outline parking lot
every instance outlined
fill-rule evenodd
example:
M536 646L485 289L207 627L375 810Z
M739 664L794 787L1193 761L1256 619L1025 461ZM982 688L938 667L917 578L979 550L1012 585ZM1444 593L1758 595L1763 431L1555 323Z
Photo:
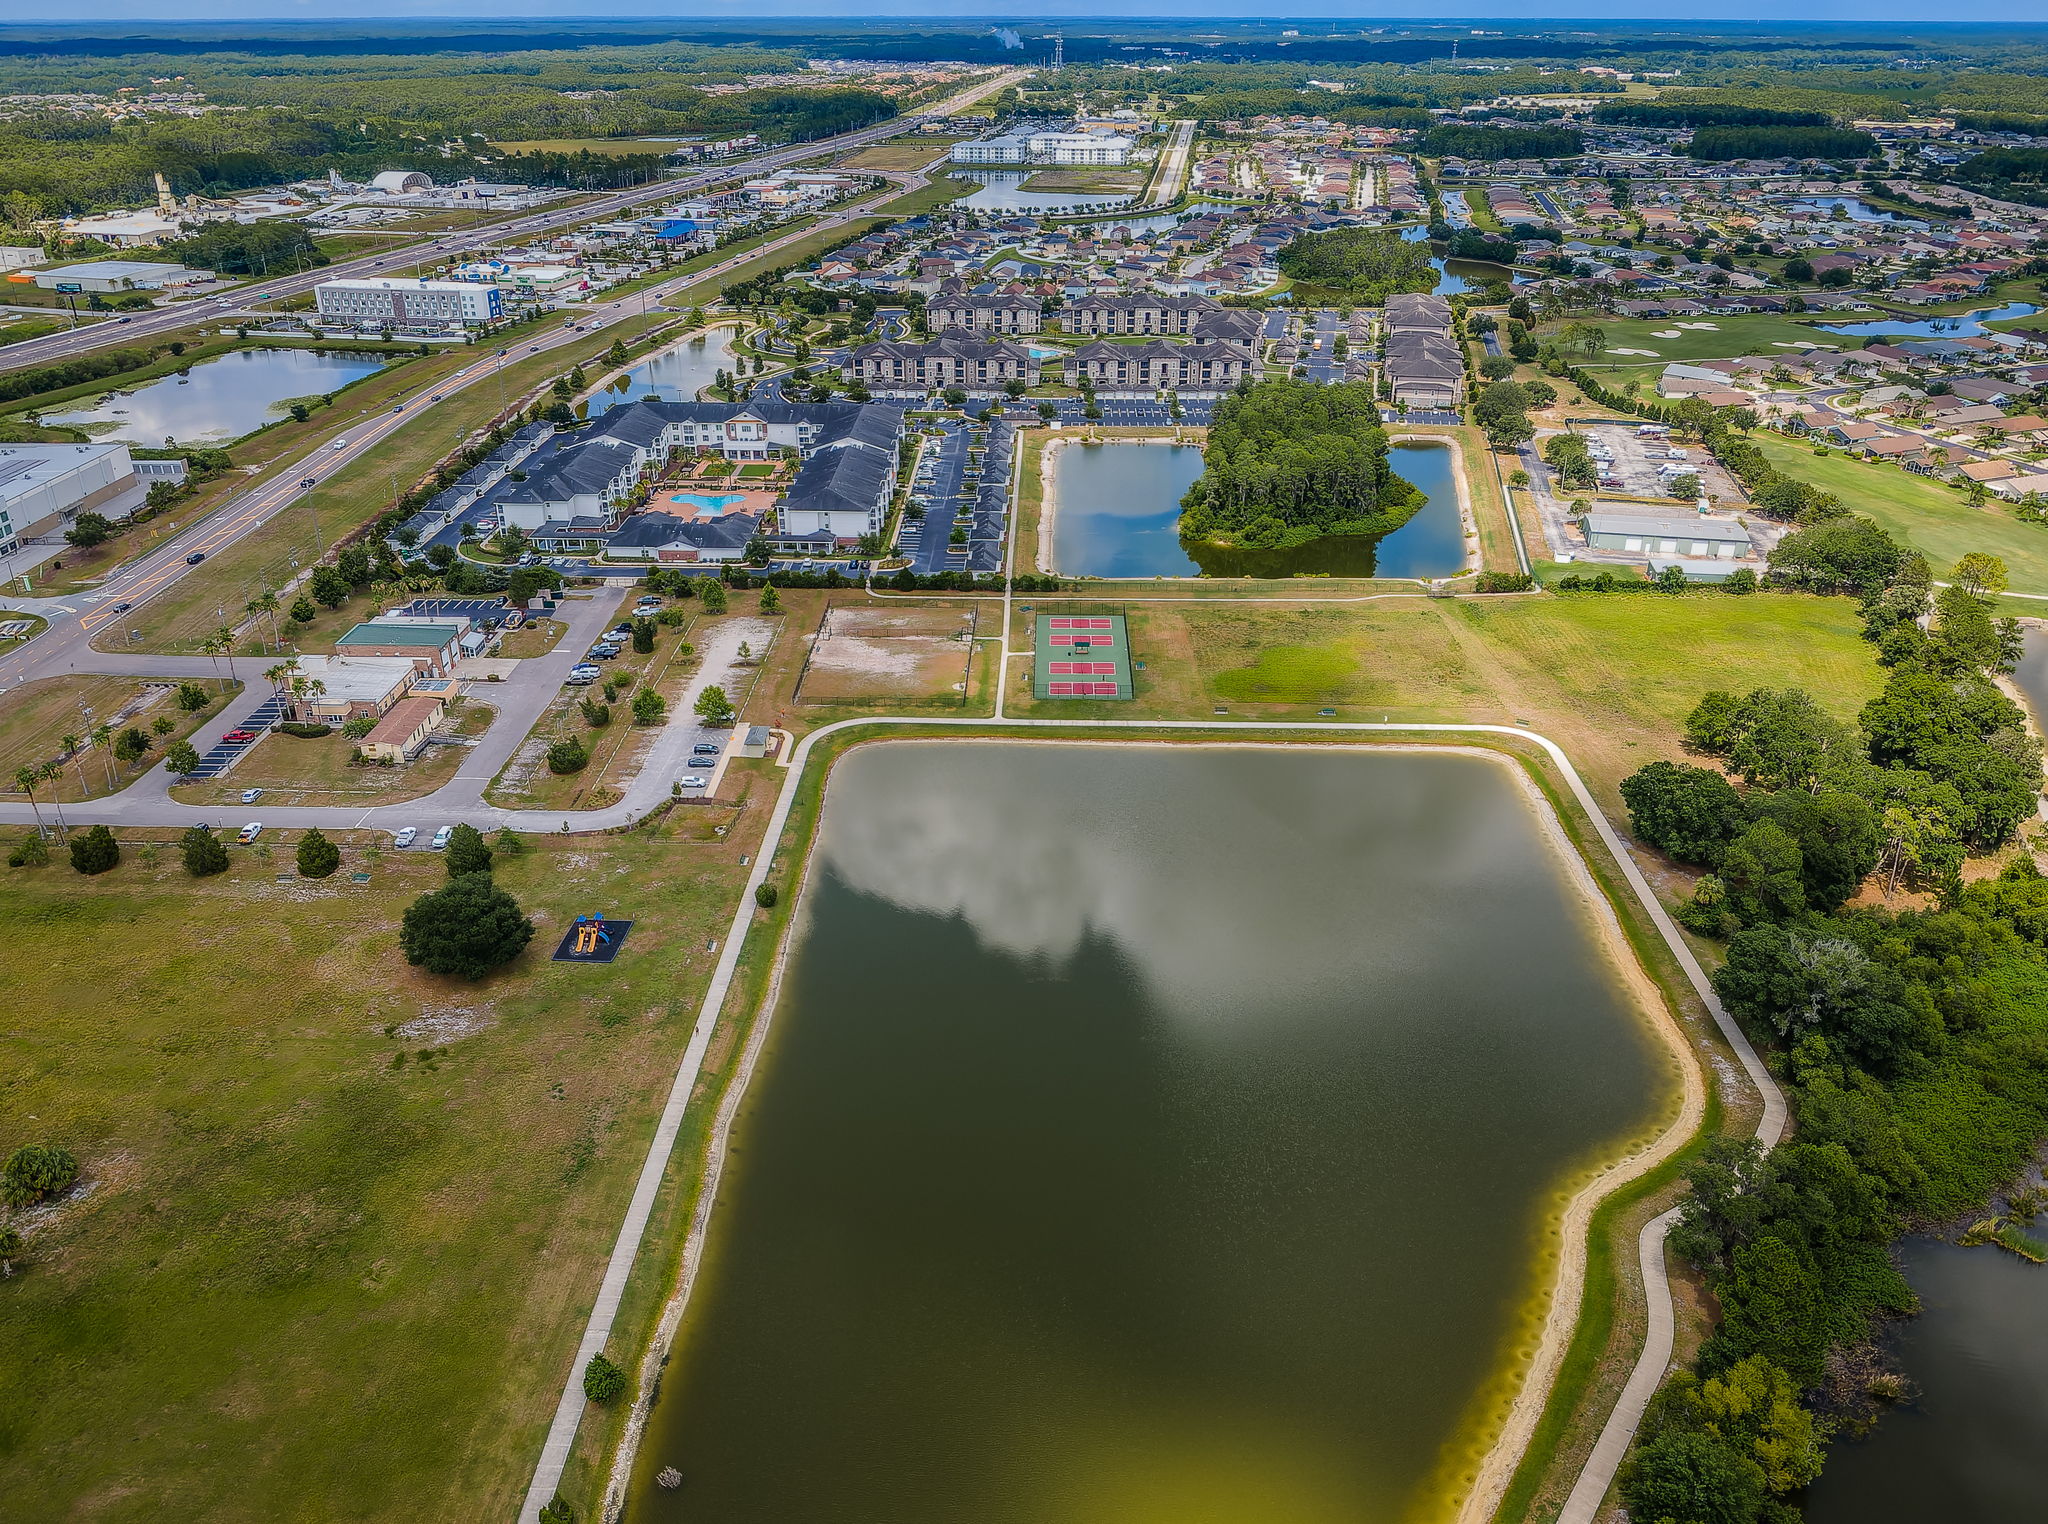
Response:
M1688 473L1699 476L1702 492L1720 502L1743 502L1744 494L1703 446L1676 443L1664 434L1642 435L1635 424L1598 423L1581 425L1577 431L1586 440L1600 474L1600 490L1629 497L1664 498L1673 497L1672 482Z

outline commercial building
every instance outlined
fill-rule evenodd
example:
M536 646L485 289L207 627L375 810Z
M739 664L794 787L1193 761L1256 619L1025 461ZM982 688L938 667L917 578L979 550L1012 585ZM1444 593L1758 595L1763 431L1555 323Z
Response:
M68 444L0 444L0 551L13 552L24 542L57 537L84 512L95 512L113 520L127 517L141 501L147 487L137 475L126 445L110 443Z
M1752 544L1748 530L1738 523L1701 516L1630 514L1595 511L1586 513L1581 520L1589 548L1691 559L1735 559L1749 554Z
M361 754L372 761L398 763L408 761L420 751L443 715L444 705L439 694L417 694L401 699L390 707L359 744Z
M460 656L463 626L457 622L388 621L374 620L359 624L336 638L337 655L405 659L424 675L446 677Z
M1025 133L1012 133L958 143L951 149L951 161L964 164L1009 165L1025 164L1121 166L1128 164L1136 141L1123 135L1042 130Z
M125 291L170 289L210 282L215 278L213 271L190 269L179 264L121 260L104 260L80 263L34 272L32 279L41 289L62 292L112 293Z
M315 288L321 321L360 329L449 330L472 327L500 320L505 313L497 286L463 281L435 281L397 277L327 281Z
M297 658L298 669L290 707L293 719L315 723L340 724L352 719L380 717L409 692L420 674L412 660L351 655L305 655Z

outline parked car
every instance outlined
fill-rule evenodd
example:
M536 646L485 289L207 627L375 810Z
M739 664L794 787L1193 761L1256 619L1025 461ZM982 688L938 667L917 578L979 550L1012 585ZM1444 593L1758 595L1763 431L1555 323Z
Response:
M240 802L247 804L256 802L264 792L261 787L242 790L240 797Z
M430 849L438 851L445 849L452 834L453 826L445 825L436 831L430 843Z
M244 825L239 832L237 839L239 844L247 845L253 843L263 830L262 823L253 821Z
M188 565L196 565L202 562L206 559L206 552L195 552L185 556L185 563Z
M399 830L393 837L393 844L395 849L403 849L411 846L417 835L417 827L407 826Z
M715 757L720 753L721 749L716 743L695 743L691 749L692 756L706 756Z
M682 786L686 789L701 789L705 787L707 781L705 777L698 775L686 775L681 780Z
M587 658L599 660L609 660L617 658L621 653L621 647L607 644L600 644L592 648L587 654Z
M257 733L244 729L238 728L222 734L221 739L224 743L238 745L249 744L258 739Z

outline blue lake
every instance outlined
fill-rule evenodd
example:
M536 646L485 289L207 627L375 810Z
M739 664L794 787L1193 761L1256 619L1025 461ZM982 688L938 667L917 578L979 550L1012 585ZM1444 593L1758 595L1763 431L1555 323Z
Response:
M1996 307L1987 307L1959 314L1922 320L1888 318L1842 323L1812 325L1826 331L1845 335L1868 336L1881 334L1917 338L1960 338L1984 335L1987 331L1986 323L2030 317L2042 310L2037 305L2024 302L2012 302Z
M45 424L82 428L95 439L159 447L169 438L185 445L223 445L282 417L291 401L322 397L383 368L386 360L374 353L322 352L308 348L240 349L192 365L189 369L92 399L88 404L40 415Z
M652 356L618 377L607 391L594 400L594 410L645 397L668 401L696 401L700 390L714 383L718 370L733 368L731 344L735 331L732 327L721 327Z

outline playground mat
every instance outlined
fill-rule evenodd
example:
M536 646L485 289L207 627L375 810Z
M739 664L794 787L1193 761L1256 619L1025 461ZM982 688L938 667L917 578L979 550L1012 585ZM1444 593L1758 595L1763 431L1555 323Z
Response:
M610 963L615 959L625 942L633 921L599 917L571 923L553 956L553 960L583 963ZM594 920L599 934L593 939L586 934Z

